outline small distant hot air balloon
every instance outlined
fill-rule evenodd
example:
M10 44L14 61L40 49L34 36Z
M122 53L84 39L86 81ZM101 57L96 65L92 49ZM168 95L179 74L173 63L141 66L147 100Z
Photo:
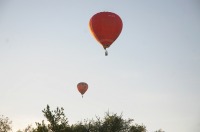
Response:
M117 39L120 34L122 30L123 24L121 19L117 14L110 12L100 12L92 16L92 17L89 22L89 26L91 33L95 38L103 47L105 50L105 55L107 56L108 54L106 50L106 48L107 48Z
M82 95L83 98L83 94L87 91L88 87L88 84L84 82L81 82L77 84L77 88L78 90Z

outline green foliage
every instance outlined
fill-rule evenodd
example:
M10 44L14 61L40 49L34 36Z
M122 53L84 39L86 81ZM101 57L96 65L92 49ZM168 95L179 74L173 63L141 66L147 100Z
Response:
M57 109L53 111L51 111L49 105L46 106L48 107L41 112L43 112L45 117L49 123L50 124L46 125L45 124L43 119L42 123L36 123L37 128L33 131L36 132L50 132L48 131L57 132L70 132L70 128L71 129L69 125L68 124L67 118L65 116L64 112L63 112L64 110L61 106L60 110L57 106Z
M19 132L147 132L146 127L143 125L133 124L134 119L124 119L122 115L112 114L108 112L106 112L104 118L102 119L96 115L96 119L87 120L81 121L75 124L69 125L66 117L64 113L64 109L62 107L60 108L57 107L55 111L50 110L50 108L48 104L47 107L43 110L42 111L48 123L46 125L43 119L41 123L36 122L36 128L34 128L30 125L22 131L20 130L16 131ZM1 116L0 121L0 132L8 132L12 130L10 125L11 123L7 117L3 119ZM160 129L160 130L154 132L165 132Z
M35 129L31 127L33 126L29 125L23 130L19 130L16 132L33 132L34 130Z
M146 132L146 127L142 125L135 124L135 126L131 126L130 131L128 132Z
M36 121L36 124L37 128L32 131L35 132L49 132L50 128L49 130L48 126L45 125L47 124L45 124L43 119L42 123L37 123Z
M12 121L10 121L8 117L4 117L2 114L0 117L0 132L7 132L12 131L12 126L11 128Z
M88 132L89 131L87 125L88 124L84 124L81 122L78 123L71 126L71 131L74 132Z
M118 116L117 115L117 114L110 115L109 113L106 113L106 117L105 115L104 120L102 127L102 131L113 132L126 132L130 130L132 121L134 120L132 119L130 119L126 120L122 118L122 115Z
M106 113L104 118L102 120L100 117L96 117L96 120L85 120L77 123L70 126L68 124L67 118L65 117L64 110L63 108L59 109L60 108L55 109L57 110L51 111L49 105L46 106L48 107L41 112L43 112L45 117L49 123L50 124L46 125L45 124L43 120L42 123L36 123L37 127L34 131L35 132L50 132L48 131L57 132L146 132L146 130L145 126L136 124L134 125L132 124L133 120L134 119L123 119L122 115L118 116L117 114L111 114L108 112Z
M161 129L158 130L154 132L166 132Z

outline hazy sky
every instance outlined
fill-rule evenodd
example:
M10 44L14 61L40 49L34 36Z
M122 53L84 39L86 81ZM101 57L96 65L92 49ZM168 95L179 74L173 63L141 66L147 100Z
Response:
M133 118L137 124L145 124L149 132L157 130L161 128L167 132L195 132L200 131L200 2L197 0L145 0L126 0L128 1L105 0L97 1L87 0L0 0L0 114L7 116L13 121L13 126L14 130L23 129L29 124L33 125L37 122L41 122L44 119L42 111L48 103L53 110L57 107L63 107L70 124L80 121L87 118L95 118L95 114L103 118L105 112L108 111L119 114L123 113L124 118ZM123 22L123 29L121 34L112 46L108 49L109 54L106 58L102 47L90 34L88 26L88 22L93 15L102 11L108 11L113 12L119 15ZM88 82L89 88L83 99L75 86L81 81Z

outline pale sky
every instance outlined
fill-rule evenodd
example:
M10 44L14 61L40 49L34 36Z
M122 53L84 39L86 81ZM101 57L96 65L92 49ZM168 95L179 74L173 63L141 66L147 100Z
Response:
M42 111L48 103L52 110L58 107L63 107L70 124L75 123L84 119L93 119L96 115L103 117L105 112L108 111L119 114L123 113L124 118L133 118L135 123L144 124L150 132L152 132L161 128L167 132L195 132L200 131L200 2L197 0L142 0L126 0L128 1L105 0L97 1L87 0L0 0L0 101L0 114L9 117L13 122L13 130L23 129L29 124L33 125L37 122L41 122L44 119ZM103 11L108 11L113 12L119 15L123 22L123 27L121 35L119 37L108 50L109 54L106 58L102 47L90 34L88 26L88 22L93 15ZM87 82L89 86L88 90L85 94L83 100L75 85L80 82Z

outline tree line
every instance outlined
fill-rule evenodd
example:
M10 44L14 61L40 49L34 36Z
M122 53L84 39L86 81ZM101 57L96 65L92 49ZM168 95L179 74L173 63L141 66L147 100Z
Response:
M36 122L36 127L32 127L31 125L28 125L25 129L16 131L19 132L147 132L146 126L133 123L134 119L124 119L122 114L118 115L115 113L106 112L104 117L102 118L96 116L95 119L80 121L74 124L70 125L69 125L67 117L65 115L64 110L61 106L61 108L57 107L55 110L51 110L49 105L48 104L44 110L42 110L44 116L48 122L46 125L43 119L41 122ZM12 132L12 126L11 128L12 121L10 121L8 117L0 116L0 132ZM156 132L165 132L160 129L155 131Z

